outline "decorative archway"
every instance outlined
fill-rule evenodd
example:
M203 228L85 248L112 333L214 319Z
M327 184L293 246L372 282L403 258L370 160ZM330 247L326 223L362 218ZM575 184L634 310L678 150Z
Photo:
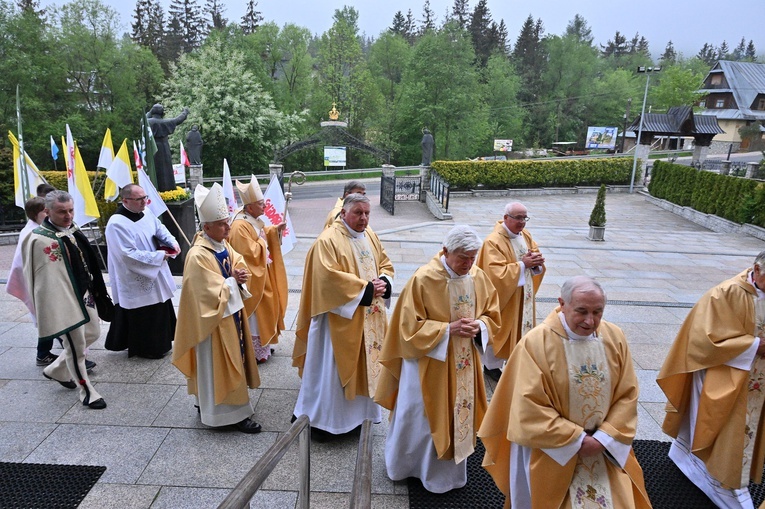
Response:
M321 130L302 140L293 143L280 149L276 149L274 152L273 164L279 164L283 159L296 152L318 146L345 146L350 148L364 151L370 153L383 160L386 164L390 164L390 154L380 149L361 140L346 131L347 123L340 121L333 120L321 122Z

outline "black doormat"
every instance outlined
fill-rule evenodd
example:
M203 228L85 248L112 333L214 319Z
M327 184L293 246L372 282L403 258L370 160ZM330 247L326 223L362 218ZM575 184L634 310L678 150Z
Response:
M90 466L0 462L0 507L5 508L43 509L76 508L85 497L107 468L103 466Z
M668 457L670 443L651 440L636 440L633 444L636 457L644 472L647 493L654 509L715 509L715 505L694 485L689 481ZM442 494L435 494L428 492L417 478L408 478L409 503L410 509L457 509L472 508L501 509L504 505L504 496L496 487L490 475L481 465L485 451L483 444L478 438L475 452L467 460L467 483L465 487ZM754 503L754 507L758 507L765 499L765 484L757 485L750 483L749 489Z

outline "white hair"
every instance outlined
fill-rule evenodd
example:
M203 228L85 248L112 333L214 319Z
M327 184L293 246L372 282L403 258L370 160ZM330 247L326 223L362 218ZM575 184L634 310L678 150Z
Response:
M523 207L524 209L528 209L522 203L518 202L513 202L506 204L506 205L504 209L504 215L512 215L512 210L517 206Z
M757 265L761 270L765 268L765 251L761 251L756 257L753 265Z
M472 251L480 249L482 242L475 230L471 226L462 224L456 225L447 233L442 245L448 252L459 251Z
M591 277L583 275L575 276L565 281L561 287L561 291L560 298L566 303L570 303L574 292L578 290L583 291L594 289L599 291L605 302L606 298L605 291L597 281Z
M353 193L348 195L344 199L342 208L348 213L353 206L353 205L357 203L370 203L370 199L365 195L358 193Z

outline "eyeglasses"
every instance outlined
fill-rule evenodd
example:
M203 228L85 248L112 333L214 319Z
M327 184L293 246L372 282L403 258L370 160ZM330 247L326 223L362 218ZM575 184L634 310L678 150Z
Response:
M148 196L142 196L144 197L130 198L123 198L123 200L137 201L138 202L143 201L147 201L148 200Z
M507 214L506 213L505 217L508 217L518 221L524 222L528 222L530 219L530 217L526 216L514 216Z

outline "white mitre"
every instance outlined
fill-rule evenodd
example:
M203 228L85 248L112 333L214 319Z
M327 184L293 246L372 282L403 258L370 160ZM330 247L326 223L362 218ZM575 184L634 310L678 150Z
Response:
M255 175L251 175L251 180L249 184L243 184L237 180L234 182L237 188L243 205L264 200L264 197L257 179Z
M207 223L229 218L229 210L224 195L222 187L218 183L214 183L210 190L199 184L196 186L194 193L194 198L200 222L201 223Z

